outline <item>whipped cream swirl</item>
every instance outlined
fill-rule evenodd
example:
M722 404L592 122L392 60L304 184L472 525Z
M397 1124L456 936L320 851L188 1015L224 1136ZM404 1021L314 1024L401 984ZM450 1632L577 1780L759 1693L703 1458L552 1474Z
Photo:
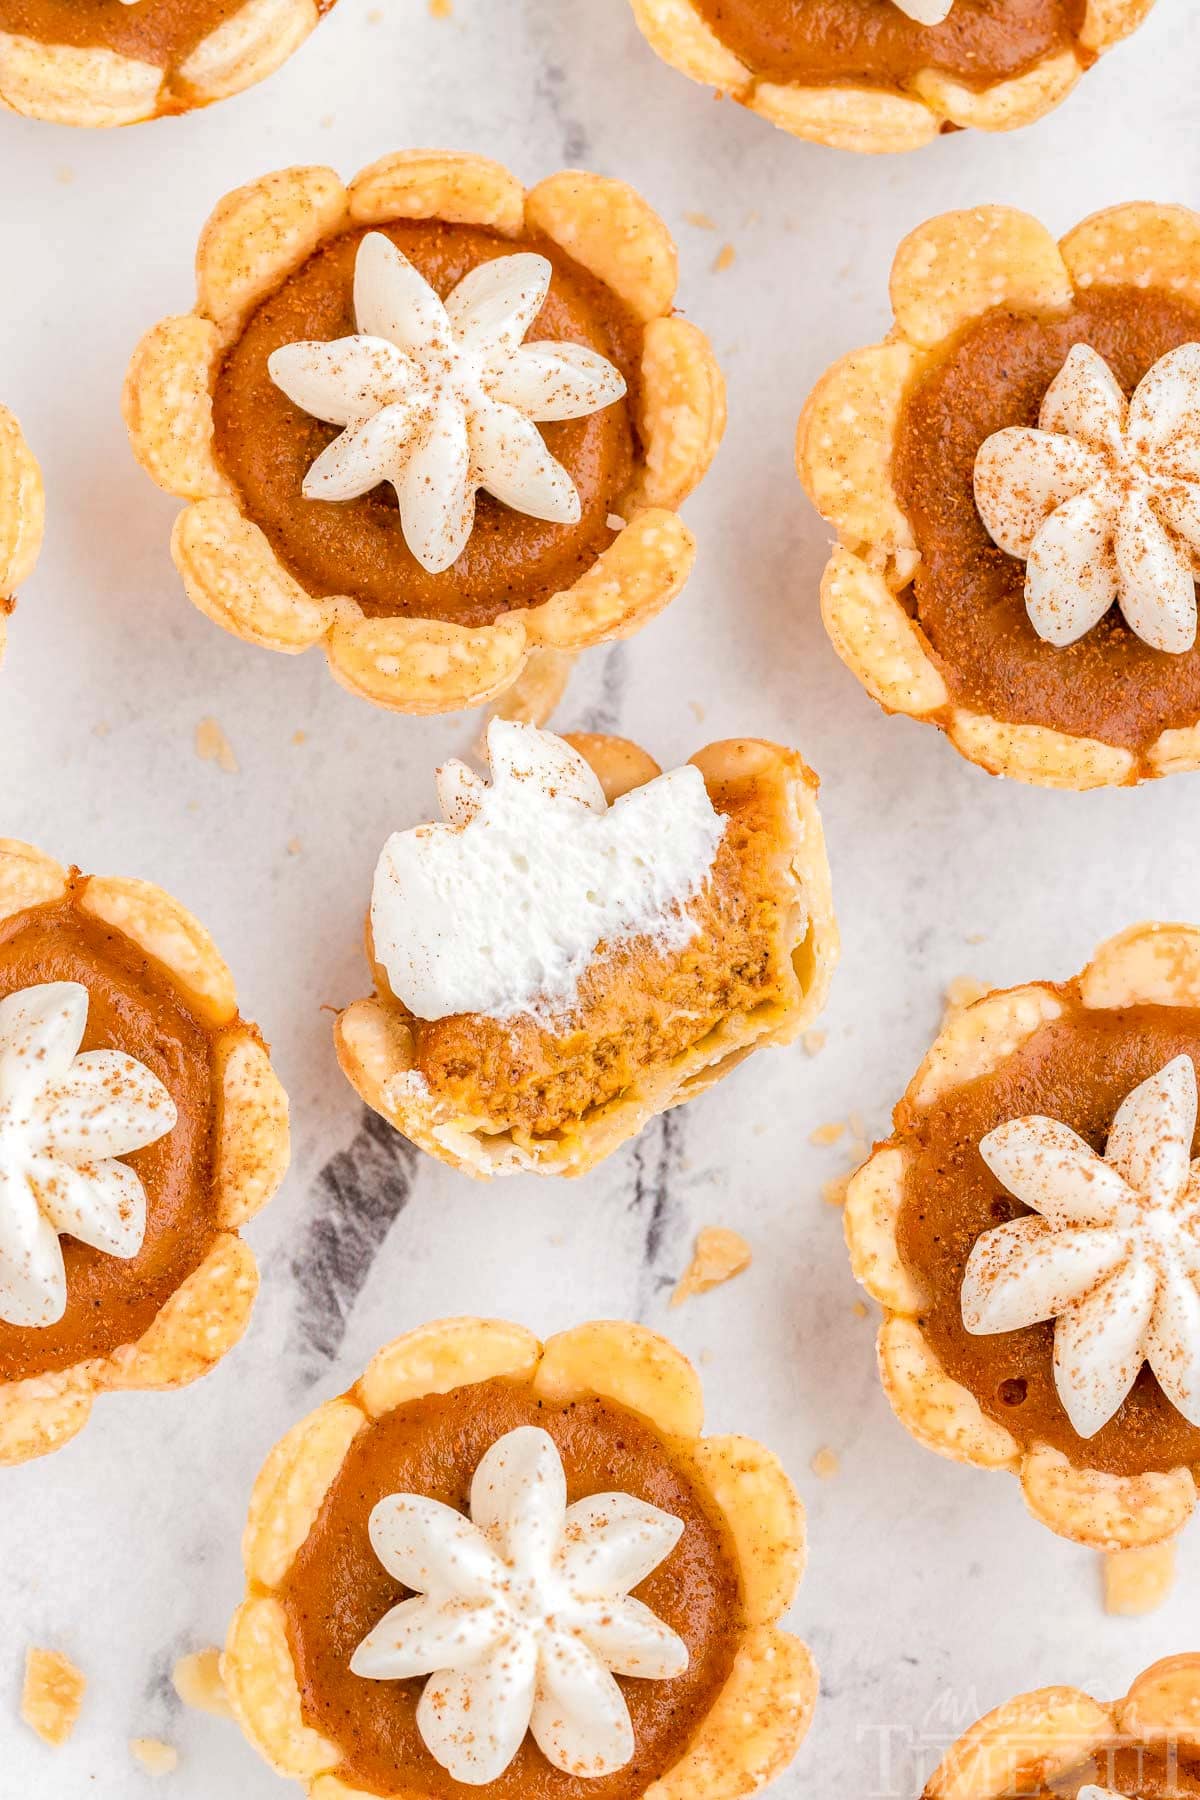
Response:
M1007 427L989 437L978 452L974 473L975 500L986 530L1001 550L1026 562L1025 598L1029 617L1039 637L1060 648L1075 642L1096 626L1116 601L1130 629L1154 650L1177 655L1194 648L1197 632L1196 576L1200 574L1200 344L1189 342L1154 363L1128 402L1105 360L1086 344L1075 345L1043 398L1038 428Z
M1134 1090L1116 1112L1103 1159L1066 1125L1035 1115L1003 1124L983 1139L979 1149L988 1168L1037 1216L1020 1218L981 1234L968 1259L960 1300L966 1330L978 1336L1019 1330L1055 1318L1053 1363L1056 1388L1073 1428L1084 1440L1093 1436L1115 1416L1146 1362L1170 1402L1191 1425L1200 1428L1200 1160L1190 1160L1197 1116L1197 1074L1189 1056L1180 1056Z
M357 254L354 285L355 334L332 342L304 341L277 349L268 360L270 378L292 401L312 416L345 429L312 464L302 485L305 498L346 502L387 481L396 490L404 539L421 566L434 573L447 570L462 553L474 526L476 492L481 487L513 510L550 522L573 525L581 518L580 496L569 474L550 453L536 423L583 418L623 397L626 381L614 366L585 344L552 341L522 342L546 301L553 271L547 257L522 252L479 263L443 301L403 253L378 231L363 238Z
M624 1493L604 1493L567 1505L565 1472L554 1440L540 1427L519 1427L494 1442L477 1467L470 1490L470 1517L423 1495L392 1494L375 1505L369 1521L370 1543L384 1568L415 1595L390 1610L353 1653L351 1671L372 1680L400 1680L428 1676L417 1710L417 1727L432 1756L456 1781L477 1786L496 1780L513 1760L528 1732L553 1767L574 1776L596 1779L628 1764L636 1745L628 1707L615 1675L665 1681L686 1671L688 1647L631 1593L674 1550L685 1528L678 1518Z
M686 909L708 878L726 824L709 797L699 770L690 765L658 777L608 806L601 784L584 758L562 739L531 726L493 719L486 733L491 785L457 759L438 771L438 790L445 821L394 834L384 846L375 875L371 911L373 942L393 992L419 1018L431 1020L469 1011L505 1018L531 1012L549 1024L570 1010L581 979L601 946L647 934L662 949L682 948L698 929Z
M59 1239L64 1233L114 1257L131 1259L142 1247L146 1223L146 1195L137 1173L117 1158L157 1141L176 1125L176 1107L164 1085L141 1062L110 1048L79 1053L89 1011L88 989L75 982L56 982L19 989L0 1001L0 1318L13 1325L47 1327L63 1317L67 1297L65 1267Z

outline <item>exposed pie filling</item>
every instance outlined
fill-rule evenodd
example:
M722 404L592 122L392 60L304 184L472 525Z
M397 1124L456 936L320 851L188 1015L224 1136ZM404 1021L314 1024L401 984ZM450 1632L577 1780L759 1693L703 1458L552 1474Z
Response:
M1037 317L997 309L965 327L914 385L902 407L893 472L897 495L914 532L922 559L908 598L955 703L1005 721L1041 725L1145 753L1163 730L1193 725L1200 717L1200 647L1177 655L1151 649L1128 628L1116 607L1078 642L1059 649L1037 637L1024 602L1025 564L996 548L983 525L974 499L973 468L982 441L1004 426L1036 426L1042 399L1074 343L1088 343L1105 358L1127 395L1157 359L1183 343L1200 340L1200 308L1158 289L1098 288L1080 295L1067 313Z
M482 228L436 222L404 222L380 227L443 298L475 265L529 249L549 258L554 271L548 299L525 340L569 340L590 346L619 368L631 389L627 397L587 417L540 426L547 445L572 478L581 499L582 516L575 526L542 522L479 493L474 530L457 562L443 573L431 574L416 561L403 540L394 490L382 485L358 499L336 503L304 499L301 485L312 463L340 431L305 414L270 380L267 364L272 351L306 339L331 340L354 333L353 272L362 230L347 231L329 242L260 305L224 359L214 390L215 449L219 461L285 567L313 596L351 595L369 615L406 615L483 626L513 608L536 605L573 585L616 536L609 522L630 484L637 446L634 422L642 330L615 295L548 240L532 236L509 238Z
M132 6L117 0L0 0L0 30L26 36L47 44L106 49L135 60L168 69L185 60L199 43L243 9L247 0L140 0ZM327 10L334 0L318 0L319 11Z
M776 812L767 810L761 789L752 780L708 785L713 806L728 819L707 886L688 909L700 928L685 947L667 952L645 937L601 949L580 983L580 1000L561 1036L527 1015L501 1021L478 1013L454 1015L436 1022L413 1020L416 1043L414 1066L434 1090L470 1115L534 1137L562 1129L619 1096L646 1071L684 1053L732 1014L791 999L798 978L781 928L789 851L780 841Z
M845 84L903 86L922 70L933 69L975 89L1023 75L1037 63L1078 45L1087 0L957 0L945 22L933 27L911 20L892 0L692 0L717 36L753 74L775 82L818 85Z
M424 1681L369 1681L350 1673L350 1658L365 1635L405 1594L372 1552L366 1528L372 1507L393 1492L420 1493L466 1512L471 1479L483 1455L500 1436L524 1424L542 1427L555 1441L564 1464L569 1502L614 1489L645 1500L683 1521L685 1533L667 1558L634 1592L690 1649L687 1672L669 1680L620 1680L635 1732L635 1757L615 1775L585 1780L555 1770L528 1737L504 1773L485 1790L503 1800L632 1800L676 1763L710 1710L730 1671L741 1615L740 1581L726 1526L696 1485L684 1454L668 1447L646 1423L613 1402L592 1398L559 1405L541 1401L527 1386L498 1380L408 1402L369 1426L355 1441L289 1574L283 1601L306 1721L337 1745L345 1758L337 1773L343 1782L380 1794L466 1795L481 1791L456 1782L430 1755L419 1736L415 1716Z
M148 1199L144 1245L134 1259L122 1260L67 1237L61 1239L67 1279L67 1311L57 1324L32 1329L0 1322L0 1382L62 1369L134 1341L150 1326L161 1307L203 1260L218 1232L212 1173L214 1117L212 1039L163 970L131 941L82 910L77 901L86 884L81 877L68 897L0 921L0 997L39 983L78 982L89 990L89 1012L82 1049L113 1048L141 1061L166 1086L178 1110L175 1127L152 1144L123 1158L139 1175Z
M903 1261L932 1302L920 1319L928 1342L948 1375L971 1391L987 1415L1004 1426L1022 1446L1046 1442L1078 1465L1125 1476L1200 1464L1200 1430L1190 1425L1171 1404L1146 1366L1114 1417L1086 1442L1075 1433L1058 1398L1052 1372L1053 1321L994 1336L972 1336L963 1328L960 1295L967 1258L980 1233L1028 1212L989 1171L979 1152L979 1142L991 1129L1022 1116L1043 1114L1071 1128L1102 1155L1117 1108L1133 1088L1184 1053L1200 1064L1200 1010L1151 1005L1118 1011L1086 1009L1071 988L1061 988L1064 1015L1042 1026L1003 1066L920 1109L901 1102L896 1137L909 1156L897 1235Z

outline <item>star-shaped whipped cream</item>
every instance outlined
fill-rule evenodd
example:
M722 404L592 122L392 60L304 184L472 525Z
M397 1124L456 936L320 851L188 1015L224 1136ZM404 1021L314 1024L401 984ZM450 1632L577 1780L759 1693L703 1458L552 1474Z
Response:
M0 1001L0 1319L14 1325L44 1327L59 1321L66 1307L66 1277L59 1236L66 1234L115 1257L129 1259L137 1254L145 1236L146 1196L138 1175L120 1157L156 1141L176 1125L176 1108L164 1085L140 1062L111 1048L79 1052L90 1008L87 988L75 982L53 982L17 990Z
M1085 636L1116 601L1130 629L1151 648L1176 655L1192 649L1197 635L1196 577L1200 572L1200 344L1186 343L1152 365L1128 402L1104 359L1086 344L1075 345L1043 398L1038 428L1006 427L987 439L978 452L974 473L975 500L986 530L1000 549L1026 562L1025 599L1030 620L1041 639L1061 648Z
M528 1731L553 1768L592 1779L627 1765L636 1749L629 1710L615 1675L664 1681L685 1671L690 1657L683 1641L630 1593L670 1554L684 1532L681 1520L622 1492L599 1494L567 1505L564 1466L551 1436L529 1425L509 1432L492 1445L476 1468L470 1491L470 1518L427 1496L392 1494L375 1505L369 1523L371 1546L388 1573L416 1594L391 1610L358 1646L350 1665L355 1675L391 1681L428 1676L417 1710L417 1727L433 1758L459 1782L478 1786L496 1780L514 1759Z
M1066 1125L1044 1116L1030 1116L1003 1124L983 1139L979 1150L988 1167L1036 1216L1017 1219L982 1233L968 1259L960 1302L967 1331L982 1335L1014 1331L1054 1318L1054 1376L1059 1397L1078 1436L1089 1439L1116 1414L1145 1362L1149 1364L1168 1399L1189 1423L1200 1428L1200 1160L1190 1161L1197 1116L1197 1074L1189 1056L1179 1056L1129 1094L1115 1114L1103 1159Z
M897 7L911 19L921 24L932 25L940 23L945 20L952 8L955 0L893 0Z
M311 466L302 486L307 499L348 501L387 481L396 489L404 538L416 559L431 572L445 571L460 555L473 530L476 491L483 488L513 510L562 525L579 522L582 506L572 478L550 453L536 423L581 418L614 403L627 391L623 375L596 351L577 342L523 341L546 301L553 271L547 257L527 252L497 257L471 269L443 301L410 261L382 233L368 233L357 252L354 285L356 334L330 342L304 341L277 349L268 360L270 378L304 412L345 428Z

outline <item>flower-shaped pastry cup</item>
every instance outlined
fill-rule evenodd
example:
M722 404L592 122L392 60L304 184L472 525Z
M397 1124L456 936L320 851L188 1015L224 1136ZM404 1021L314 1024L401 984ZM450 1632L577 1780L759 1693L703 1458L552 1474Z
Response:
M838 654L882 708L939 725L963 755L990 772L1045 786L1078 790L1125 784L1200 767L1200 723L1164 731L1141 757L1129 748L1031 723L1005 722L953 701L924 633L903 602L920 558L914 531L894 488L893 461L906 395L947 341L994 308L1044 317L1069 308L1077 294L1105 287L1159 288L1174 296L1200 304L1200 216L1184 207L1134 203L1095 213L1058 242L1031 216L999 205L940 215L917 229L901 244L893 265L889 290L896 323L886 341L849 354L827 371L805 404L797 436L797 470L810 498L839 536L821 581L822 618Z
M307 37L334 0L247 0L190 49L180 62L166 68L102 47L52 43L10 32L0 32L0 108L64 125L83 127L123 126L170 113L180 113L232 96L260 81L280 66Z
M955 1743L926 1785L922 1800L1001 1800L1002 1796L1051 1790L1075 1791L1071 1777L1104 1787L1108 1759L1126 1748L1194 1755L1200 1751L1200 1654L1186 1653L1165 1658L1142 1673L1122 1700L1105 1704L1070 1686L1049 1687L1023 1694L998 1707L976 1723Z
M716 35L691 0L631 0L642 33L661 57L692 79L716 87L788 133L838 148L868 153L900 152L918 148L955 126L1002 132L1032 123L1059 105L1094 59L1134 31L1148 15L1155 0L1088 0L1077 44L1041 60L1025 73L980 87L970 86L932 67L919 72L908 85L812 85L767 81L745 66Z
M703 1093L757 1049L791 1042L823 1009L838 956L839 942L814 775L797 754L760 740L729 740L708 746L691 759L711 786L728 781L752 782L762 790L774 824L779 856L781 895L779 931L789 950L797 985L793 997L727 1015L714 1030L670 1061L643 1071L634 1086L555 1133L522 1142L491 1124L460 1115L448 1102L406 1079L415 1058L412 1016L390 992L367 937L378 988L375 997L355 1002L339 1016L334 1031L341 1068L365 1101L411 1141L470 1176L482 1178L517 1172L582 1175L643 1128L652 1117ZM610 802L662 773L649 754L625 739L580 734L567 736L596 772Z
M1186 1523L1196 1505L1200 1466L1125 1476L1076 1464L1044 1442L1022 1447L1006 1428L986 1415L970 1390L947 1375L923 1330L920 1316L928 1300L902 1257L897 1238L910 1152L898 1138L879 1145L851 1181L846 1200L845 1229L854 1274L886 1313L878 1338L879 1367L885 1392L900 1421L921 1444L953 1460L1017 1474L1031 1514L1060 1535L1107 1553L1169 1541ZM908 1087L905 1102L923 1109L999 1069L1063 1009L1053 988L1038 983L989 994L950 1017ZM1193 1007L1200 1005L1200 930L1191 925L1136 925L1101 946L1078 980L1079 997L1085 1008L1113 1012L1141 1005Z
M805 1557L804 1516L791 1483L772 1453L743 1436L703 1438L703 1394L694 1368L668 1341L638 1324L603 1322L579 1326L541 1343L526 1329L503 1322L464 1318L438 1322L404 1335L380 1351L350 1393L317 1409L292 1429L272 1451L254 1487L243 1544L248 1593L231 1626L222 1662L225 1685L243 1730L278 1773L304 1782L313 1800L374 1800L366 1790L349 1787L334 1775L343 1752L305 1721L280 1592L355 1439L372 1421L413 1400L500 1378L527 1385L552 1404L599 1395L631 1410L688 1460L693 1476L724 1519L740 1577L742 1604L732 1671L678 1763L647 1790L654 1800L736 1800L765 1786L789 1762L806 1734L817 1695L817 1671L807 1647L776 1624L795 1597Z
M207 1373L238 1341L248 1322L258 1285L256 1258L237 1232L272 1196L285 1174L289 1157L288 1102L260 1039L239 1016L233 978L204 927L175 900L154 884L134 879L76 876L73 886L80 908L132 942L167 975L192 1013L212 1033L215 1113L212 1163L220 1229L205 1258L172 1294L140 1339L61 1370L0 1384L0 1464L17 1463L57 1449L84 1427L96 1396L106 1390L167 1388L185 1385ZM65 897L73 879L56 861L26 843L0 839L0 921Z
M41 547L44 522L44 493L40 469L13 415L0 405L0 661L3 657L6 637L6 617L17 589L31 574Z
M153 327L134 354L124 390L125 416L136 455L159 486L192 503L175 524L172 553L191 601L219 624L250 642L289 653L322 644L332 672L345 687L380 706L411 713L439 713L486 702L524 677L518 716L544 714L570 652L636 632L680 591L693 565L694 541L675 510L708 469L725 425L724 383L704 333L672 312L678 260L668 229L638 194L621 182L582 172L561 172L527 192L506 169L479 156L403 151L362 170L346 187L329 168L295 168L276 173L226 196L209 220L199 245L197 310ZM212 384L226 347L238 336L251 311L322 244L349 227L424 219L484 227L514 238L526 228L546 236L618 296L642 327L637 426L641 447L631 488L618 508L625 527L573 585L534 607L511 610L484 627L410 617L368 617L349 596L315 599L284 569L258 525L244 514L213 453Z

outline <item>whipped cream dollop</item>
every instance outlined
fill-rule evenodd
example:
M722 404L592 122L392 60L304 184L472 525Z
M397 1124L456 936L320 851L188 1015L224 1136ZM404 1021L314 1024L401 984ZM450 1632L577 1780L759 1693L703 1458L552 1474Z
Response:
M1013 1331L1055 1318L1053 1373L1059 1397L1078 1436L1089 1439L1115 1415L1147 1362L1168 1399L1189 1423L1200 1428L1200 1160L1190 1160L1198 1108L1194 1062L1182 1055L1131 1092L1116 1113L1102 1159L1070 1127L1044 1116L1032 1116L1005 1123L982 1139L979 1149L988 1169L1034 1213L982 1233L968 1259L961 1296L963 1322L970 1333L983 1335Z
M938 24L945 20L952 8L955 0L894 0L894 4L911 19L919 23L930 25Z
M1105 1789L1093 1784L1089 1784L1079 1789L1075 1800L1136 1800L1136 1797L1127 1797L1119 1794L1113 1790Z
M445 821L395 833L384 846L375 875L371 908L372 940L393 992L419 1018L430 1020L471 1011L503 1019L530 1012L549 1022L568 1011L600 946L646 935L667 951L684 946L698 929L686 910L709 876L726 823L711 802L699 770L690 765L662 775L608 805L601 784L583 756L560 738L532 726L492 719L487 733L490 785L457 759L438 771L438 790Z
M975 500L984 525L999 549L1026 562L1025 598L1029 617L1039 637L1061 648L1085 636L1116 601L1130 629L1152 649L1178 655L1193 648L1197 633L1196 577L1200 574L1200 344L1188 343L1168 353L1151 367L1128 402L1105 360L1087 344L1075 345L1043 398L1038 428L1008 427L988 437L978 452L974 470Z
M19 989L0 1001L0 1319L15 1325L45 1327L62 1318L68 1294L59 1235L66 1234L110 1255L128 1260L139 1252L145 1235L146 1196L137 1173L118 1158L164 1137L176 1124L176 1107L164 1085L140 1062L111 1048L79 1052L90 1008L87 988L75 982L56 982Z
M552 1767L575 1776L596 1779L628 1764L636 1746L628 1707L615 1675L665 1681L686 1671L690 1655L682 1639L631 1593L673 1550L685 1529L679 1519L626 1493L604 1493L567 1505L565 1475L557 1446L545 1430L527 1426L510 1431L491 1446L476 1469L470 1492L470 1518L435 1500L412 1494L388 1495L373 1508L368 1527L373 1550L390 1575L415 1593L387 1613L353 1653L351 1670L371 1680L401 1680L429 1676L417 1708L417 1727L432 1756L459 1782L477 1786L496 1780L510 1764L529 1732Z
M536 423L581 418L612 404L626 393L625 379L613 365L586 345L570 342L522 342L544 305L554 271L545 256L522 252L483 262L467 273L444 302L403 253L377 231L364 237L357 253L354 284L356 334L330 342L302 341L275 350L268 360L270 378L304 412L345 429L311 465L303 484L305 498L348 501L387 481L395 488L405 542L425 569L441 573L459 557L473 531L476 491L482 487L506 506L541 520L571 525L581 518L580 496L569 474L550 453Z

